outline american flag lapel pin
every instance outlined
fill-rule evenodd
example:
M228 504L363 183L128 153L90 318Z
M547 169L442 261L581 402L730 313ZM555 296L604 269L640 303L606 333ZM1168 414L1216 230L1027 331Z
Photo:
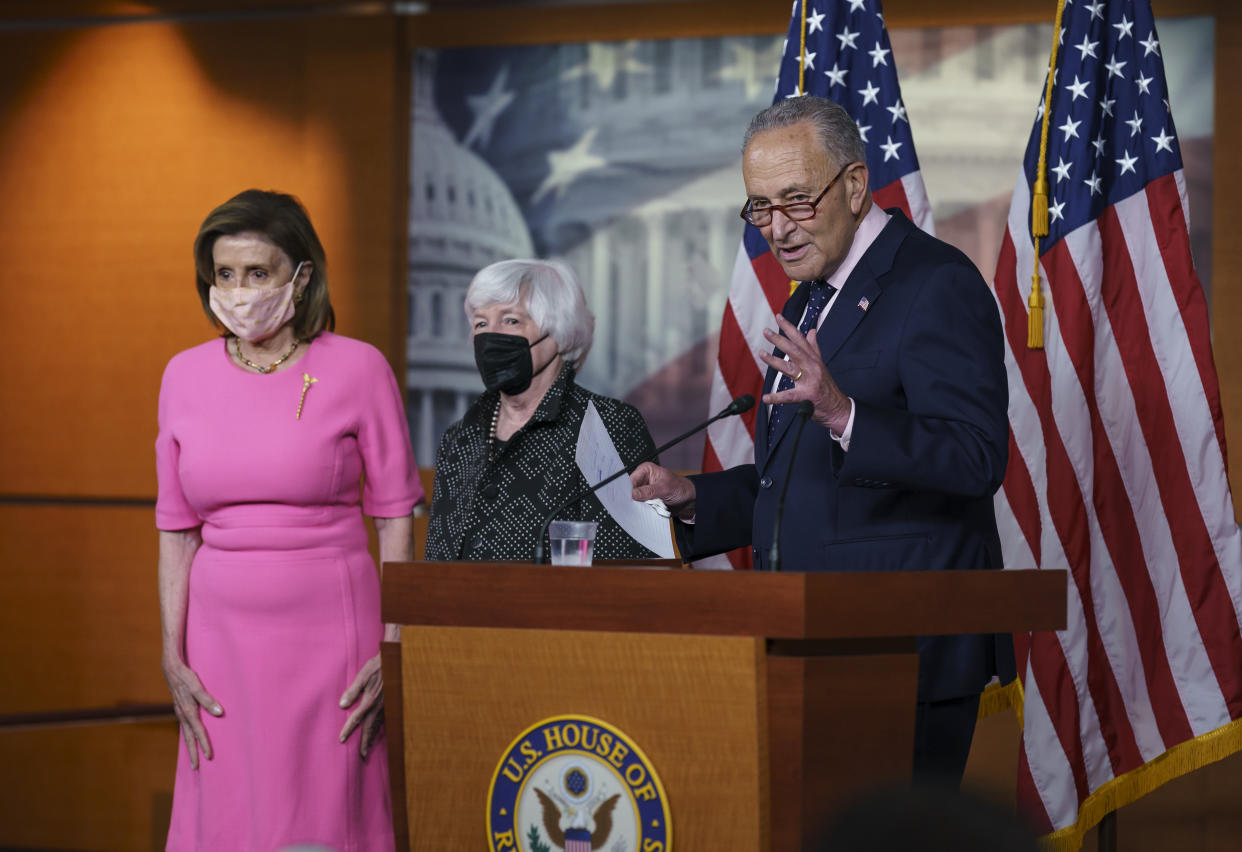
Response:
M869 300L865 296L858 301L858 306L862 311L866 312L868 309L870 304Z

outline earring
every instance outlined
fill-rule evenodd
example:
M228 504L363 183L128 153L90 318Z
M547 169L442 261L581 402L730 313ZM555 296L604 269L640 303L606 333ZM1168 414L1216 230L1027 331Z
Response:
M299 304L303 301L304 297L304 293L301 291L299 291L294 294L293 301L295 304Z

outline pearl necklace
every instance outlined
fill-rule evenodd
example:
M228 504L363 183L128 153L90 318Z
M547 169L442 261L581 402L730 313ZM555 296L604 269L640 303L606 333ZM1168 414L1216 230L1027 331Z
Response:
M269 365L265 366L256 363L246 358L242 353L240 345L240 338L234 337L236 352L236 356L243 364L261 374L270 374L293 354L299 346L301 341L295 338L290 349L276 360Z
M494 460L497 428L500 412L500 400L498 396L496 405L491 418L490 427L488 437L488 461Z

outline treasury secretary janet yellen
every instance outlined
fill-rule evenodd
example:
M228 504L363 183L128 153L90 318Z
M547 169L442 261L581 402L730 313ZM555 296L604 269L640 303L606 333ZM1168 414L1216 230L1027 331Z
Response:
M472 330L476 360L486 389L460 420L449 427L439 444L426 548L428 560L530 560L537 529L550 512L588 485L575 462L577 437L589 403L593 402L624 464L631 465L655 448L644 419L632 405L587 391L574 381L593 340L594 319L572 270L560 261L506 260L487 266L474 277L467 291L464 308ZM567 507L562 518L598 522L594 551L595 558L656 558L616 523L593 494Z

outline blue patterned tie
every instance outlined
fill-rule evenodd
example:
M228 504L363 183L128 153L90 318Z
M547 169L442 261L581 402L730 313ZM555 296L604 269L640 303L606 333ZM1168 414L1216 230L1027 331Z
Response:
M810 283L810 291L805 314L798 328L800 334L804 336L812 329L817 327L819 317L836 289L825 281L817 280ZM768 432L768 442L770 446L778 432L779 427L792 414L793 404L786 403L774 406L769 417ZM781 392L793 387L792 377L782 374L775 392Z

